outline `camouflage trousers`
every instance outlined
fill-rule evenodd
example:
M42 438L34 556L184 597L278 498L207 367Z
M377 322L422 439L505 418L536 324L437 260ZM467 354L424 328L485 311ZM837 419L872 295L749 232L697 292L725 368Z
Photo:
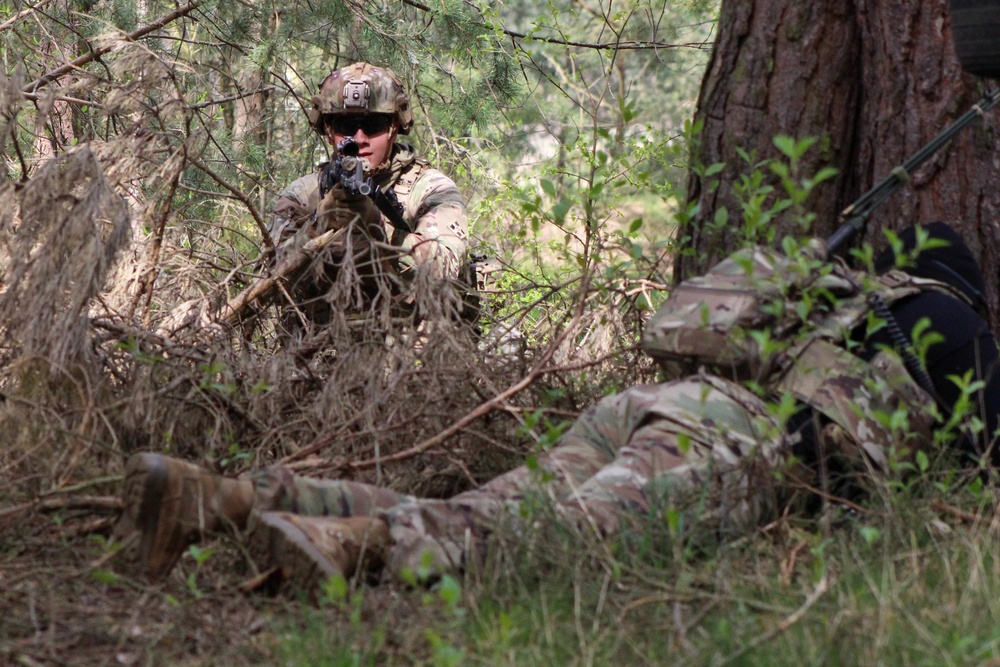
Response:
M521 530L528 514L522 510L526 501L548 503L561 519L605 537L622 529L623 522L646 517L654 504L662 502L683 511L696 511L698 521L707 521L723 532L744 532L773 515L775 504L773 489L774 469L788 457L788 439L761 399L739 386L710 376L695 376L664 384L638 386L604 399L581 416L560 438L554 447L537 458L537 465L518 467L477 488L445 500L424 499L357 482L306 478L276 466L255 474L256 505L259 510L278 510L314 516L379 516L388 522L393 543L387 562L391 568L430 566L439 569L463 568L493 531L503 525Z

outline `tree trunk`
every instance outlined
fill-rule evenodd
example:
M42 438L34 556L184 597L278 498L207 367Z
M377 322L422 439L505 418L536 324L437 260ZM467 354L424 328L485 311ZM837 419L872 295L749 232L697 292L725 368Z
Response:
M737 153L741 148L758 160L780 156L772 142L775 135L821 138L803 160L800 174L809 176L825 165L837 168L839 174L816 189L806 205L818 215L809 233L826 238L837 226L837 213L893 170L981 98L986 86L976 78L963 74L955 57L946 0L858 0L846 3L841 0L723 0L716 46L702 85L696 118L705 125L692 156L695 164L725 163L725 170L712 177L691 176L687 196L700 207L692 220L680 229L681 248L675 265L678 280L703 270L743 239L731 230L740 224L739 176L753 170ZM959 228L983 267L994 331L1000 330L997 313L1000 264L1000 154L996 111L991 111L918 170L909 184L873 213L864 240L882 247L884 228L899 229L910 223L943 220ZM800 233L787 213L776 220L777 234ZM712 224L721 206L731 214L725 227Z

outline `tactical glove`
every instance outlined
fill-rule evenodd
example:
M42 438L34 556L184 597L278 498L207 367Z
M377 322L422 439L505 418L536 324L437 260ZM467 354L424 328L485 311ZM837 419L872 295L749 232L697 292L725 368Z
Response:
M366 230L381 226L381 216L376 206L370 198L360 194L352 195L339 185L332 188L321 201L317 209L317 233L323 233L330 230L342 229L354 223L358 229Z

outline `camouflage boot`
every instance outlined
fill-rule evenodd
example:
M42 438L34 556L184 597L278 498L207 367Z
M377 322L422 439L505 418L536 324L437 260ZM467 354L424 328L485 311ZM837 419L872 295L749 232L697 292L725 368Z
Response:
M293 590L315 593L328 578L334 575L349 577L361 568L373 570L382 566L389 546L389 528L383 520L371 517L353 517L341 518L306 516L283 512L255 512L251 517L246 538L246 545L251 557L262 571L275 567L280 574L281 580Z
M127 462L122 496L124 513L115 529L115 537L124 544L127 564L154 582L166 576L187 546L207 533L227 527L243 528L253 505L254 489L251 480L224 478L213 474L191 463L151 453L133 455Z

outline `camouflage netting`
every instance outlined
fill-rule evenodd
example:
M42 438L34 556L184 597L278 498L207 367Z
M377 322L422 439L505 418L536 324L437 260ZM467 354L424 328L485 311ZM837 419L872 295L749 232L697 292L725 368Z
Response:
M230 332L214 326L157 333L157 321L172 317L167 303L148 326L124 313L126 291L107 283L113 258L128 240L129 224L123 201L109 187L92 152L82 148L52 160L21 188L4 190L3 249L6 261L0 316L5 324L3 352L4 420L11 446L7 451L13 465L19 452L43 469L30 470L46 479L68 479L83 462L91 475L116 466L122 456L141 449L156 449L237 469L276 461L309 459L308 468L349 475L347 464L372 459L357 471L357 476L431 494L448 494L514 464L510 419L480 422L425 455L409 457L403 464L383 470L376 461L431 437L499 391L508 363L502 359L486 366L471 326L440 311L441 304L458 303L439 294L419 299L413 315L403 316L386 308L337 316L325 327L278 339L273 305L256 309L244 325ZM188 278L193 284L200 269L190 265ZM120 304L106 297L118 288Z

